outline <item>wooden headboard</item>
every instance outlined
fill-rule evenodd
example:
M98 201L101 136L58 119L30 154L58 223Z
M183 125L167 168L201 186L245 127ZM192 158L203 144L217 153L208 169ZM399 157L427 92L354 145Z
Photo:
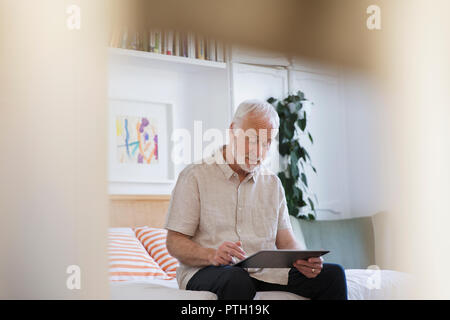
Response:
M109 227L132 227L147 226L161 228L164 226L166 216L170 200L170 195L111 195L109 203Z

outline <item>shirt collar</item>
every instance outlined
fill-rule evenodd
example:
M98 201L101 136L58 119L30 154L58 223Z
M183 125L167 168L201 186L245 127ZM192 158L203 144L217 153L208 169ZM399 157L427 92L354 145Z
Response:
M238 176L237 175L226 162L223 156L223 149L224 145L215 152L214 157L216 163L222 171L224 175L227 180L231 178L234 175ZM246 181L252 179L254 183L255 181L256 183L256 177L259 171L260 167L261 166L257 166L254 170L247 174L251 177L246 177Z

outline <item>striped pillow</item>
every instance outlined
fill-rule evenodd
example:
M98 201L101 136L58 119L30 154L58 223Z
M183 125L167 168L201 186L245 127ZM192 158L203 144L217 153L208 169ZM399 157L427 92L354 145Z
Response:
M159 279L166 280L171 279L149 255L135 235L131 228L110 228L108 235L109 272L109 277L110 281L150 280Z
M166 244L167 230L163 229L149 227L145 226L134 229L136 236L141 242L147 251L150 255L158 264L169 277L176 278L176 270L179 265L178 260L170 255L167 249Z

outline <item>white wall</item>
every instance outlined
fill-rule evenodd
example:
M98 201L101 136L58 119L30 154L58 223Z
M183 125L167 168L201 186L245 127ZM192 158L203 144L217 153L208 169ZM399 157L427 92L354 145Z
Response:
M348 153L346 108L341 99L339 78L334 75L295 70L290 70L290 92L301 90L309 101L313 102L313 105L309 105L309 111L307 127L314 139L314 144L311 144L307 138L301 140L310 154L312 163L318 171L316 175L310 168L306 172L311 190L318 196L317 219L328 219L345 218L351 216L348 177Z
M313 163L317 170L317 176L310 169L307 177L311 177L311 186L319 198L319 208L326 211L318 211L318 219L346 218L360 216L369 216L385 209L386 196L383 192L382 184L383 174L383 152L384 148L380 132L383 128L382 102L374 84L367 75L356 72L350 72L345 70L337 71L320 66L290 71L290 89L292 93L300 89L305 93L306 98L314 102L310 109L310 119L308 126L315 141L312 146L307 139L303 139L312 158Z

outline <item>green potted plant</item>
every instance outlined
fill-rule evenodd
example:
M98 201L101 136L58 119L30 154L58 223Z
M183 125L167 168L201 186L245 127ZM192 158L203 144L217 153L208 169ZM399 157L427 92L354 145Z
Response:
M315 220L316 214L316 205L318 201L316 195L311 192L306 174L306 167L310 166L315 173L317 173L316 168L312 165L310 156L306 149L300 143L300 135L307 135L312 144L314 142L311 134L307 129L307 114L305 108L306 99L303 92L299 91L295 94L289 95L283 100L278 100L272 97L266 100L274 106L280 118L279 139L279 152L281 160L287 164L278 174L284 188L289 214L302 219Z

